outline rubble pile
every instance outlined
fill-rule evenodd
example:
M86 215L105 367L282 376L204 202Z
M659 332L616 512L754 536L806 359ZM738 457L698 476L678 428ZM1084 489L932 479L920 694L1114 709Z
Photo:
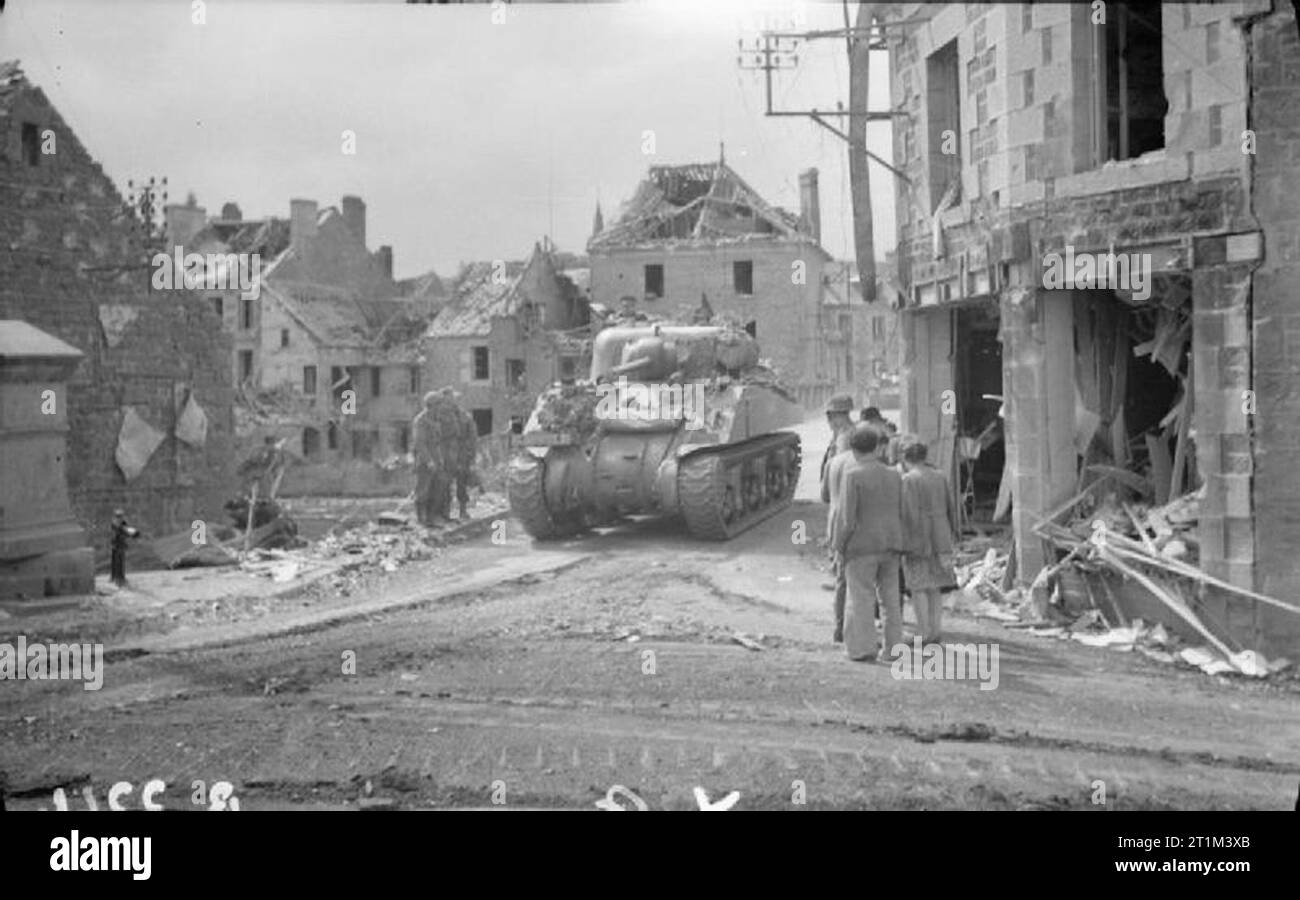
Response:
M337 534L326 535L312 547L314 557L335 560L344 560L339 572L345 572L357 569L376 569L392 573L407 562L431 558L436 546L430 542L430 535L422 529L390 527L373 523L368 524Z
M975 616L993 619L1035 635L1075 641L1090 646L1138 652L1158 662L1190 664L1209 674L1235 673L1261 678L1290 668L1288 659L1270 660L1224 636L1228 633L1201 603L1207 589L1230 595L1235 603L1244 598L1294 612L1294 608L1274 599L1214 578L1197 567L1198 551L1195 528L1204 487L1159 506L1126 502L1113 492L1095 500L1095 483L1039 523L1033 531L1057 549L1058 560L1044 568L1027 588L1010 586L1012 554L995 546L973 554L968 544L955 570L960 590L954 608ZM1122 591L1131 600L1135 591L1150 615L1128 618L1118 597Z

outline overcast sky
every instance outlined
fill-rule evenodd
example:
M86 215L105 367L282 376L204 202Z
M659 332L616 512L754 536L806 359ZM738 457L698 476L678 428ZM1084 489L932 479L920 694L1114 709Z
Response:
M548 232L561 249L583 252L598 197L609 222L650 165L716 160L723 141L728 162L770 202L798 210L797 172L812 165L820 169L823 245L838 258L852 257L846 146L807 118L766 118L762 75L737 66L737 39L751 36L762 15L794 10L804 29L842 27L841 4L754 0L670 0L616 4L514 4L505 8L505 23L493 23L491 7L329 2L301 3L207 1L205 25L195 25L185 0L12 0L0 17L0 59L18 59L120 189L130 177L166 174L174 203L191 190L210 213L234 199L247 217L288 216L290 197L313 198L325 207L354 192L368 203L368 245L392 244L398 278L429 270L452 275L459 261L521 257ZM774 76L777 108L829 108L849 98L845 41L823 38L802 47L796 68ZM892 175L872 165L878 253L894 244ZM888 106L884 54L875 54L872 109ZM871 125L868 146L890 159L888 124ZM356 132L356 155L343 154L343 131ZM654 155L642 153L645 131L654 132Z

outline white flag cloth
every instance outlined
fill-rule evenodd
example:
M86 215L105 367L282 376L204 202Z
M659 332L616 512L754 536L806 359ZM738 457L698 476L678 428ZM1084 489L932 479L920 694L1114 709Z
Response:
M165 438L165 434L150 426L136 411L134 407L126 407L116 450L116 462L128 481L133 480L143 471L153 453Z

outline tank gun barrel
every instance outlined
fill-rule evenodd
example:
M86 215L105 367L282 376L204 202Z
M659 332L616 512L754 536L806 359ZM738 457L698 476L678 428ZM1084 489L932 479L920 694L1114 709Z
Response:
M611 368L608 373L614 376L627 374L638 370L651 364L652 360L646 356Z

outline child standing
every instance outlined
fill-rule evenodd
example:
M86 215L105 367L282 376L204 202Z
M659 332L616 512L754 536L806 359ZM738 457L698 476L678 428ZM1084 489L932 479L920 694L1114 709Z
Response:
M919 441L912 441L903 448L902 498L904 543L903 570L916 615L918 627L923 643L938 643L941 639L942 600L940 590L954 584L953 554L957 531L957 513L955 499L945 476L926 461L927 446Z

